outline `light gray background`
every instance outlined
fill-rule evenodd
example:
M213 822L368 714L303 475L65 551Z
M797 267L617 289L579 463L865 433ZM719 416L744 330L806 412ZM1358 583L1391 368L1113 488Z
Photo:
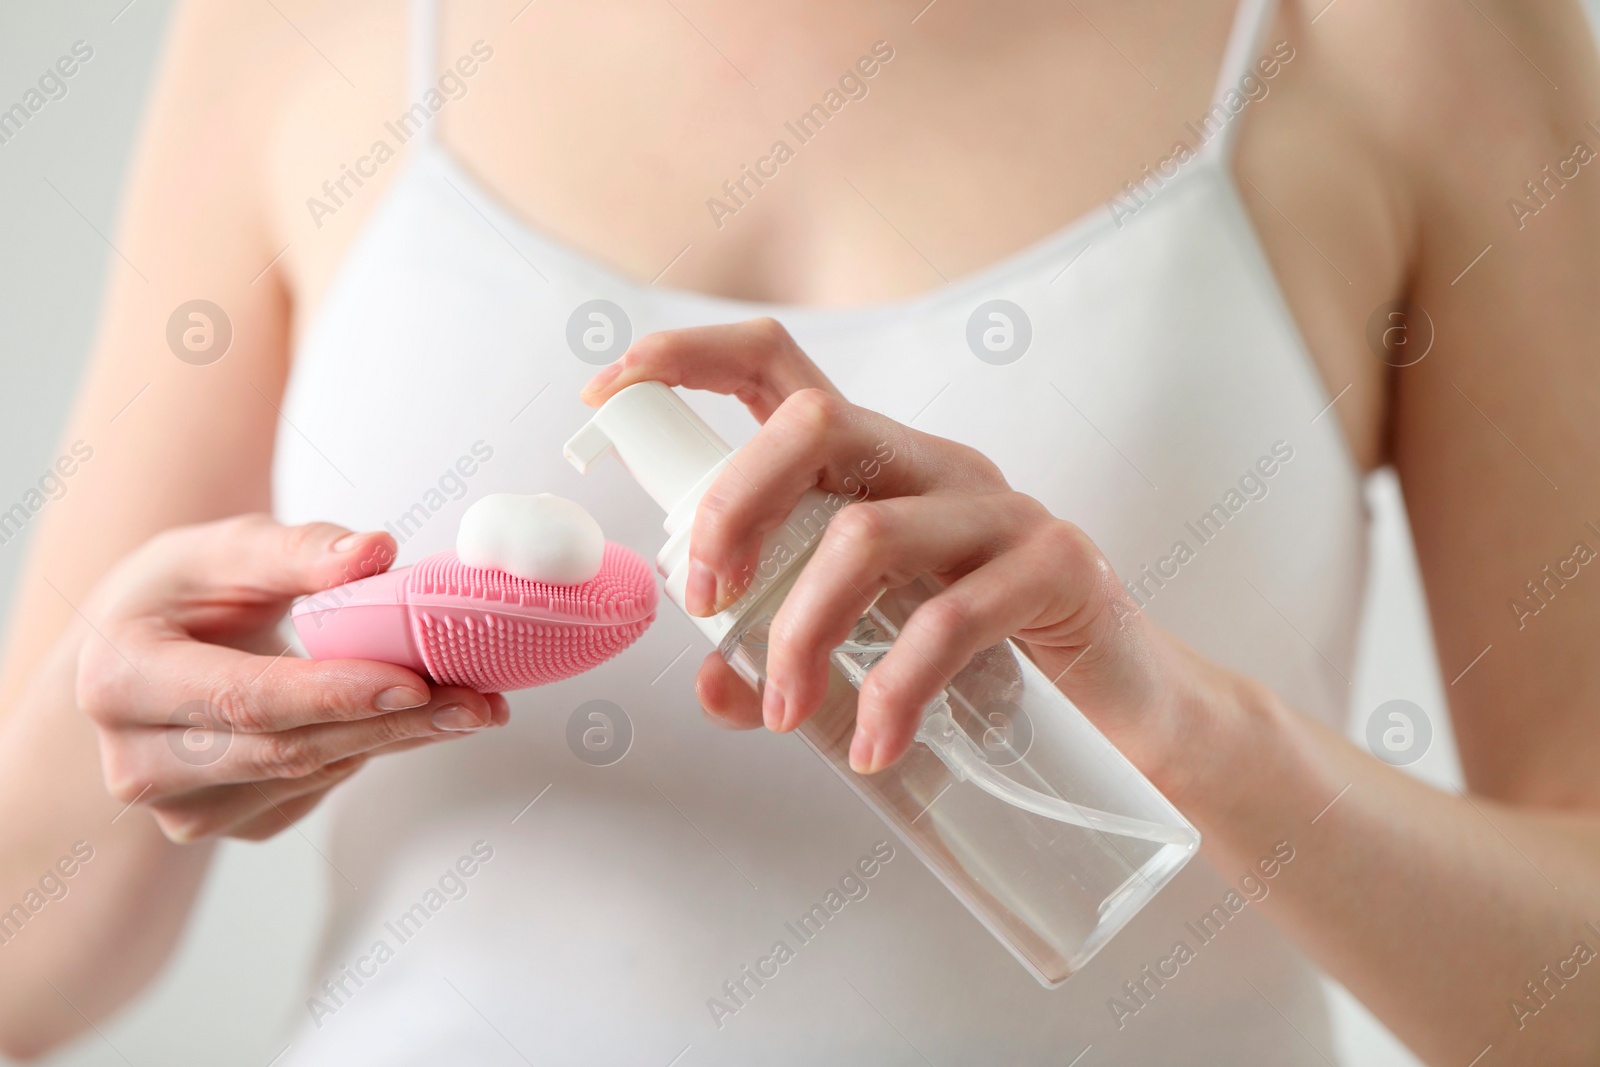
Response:
M16 501L57 454L57 438L91 341L109 250L100 234L113 235L120 184L170 8L170 0L8 0L0 10L0 106L8 106L78 39L92 43L96 56L69 82L70 94L41 110L19 136L0 150L0 354L0 501ZM289 831L262 845L227 842L173 963L147 993L111 1021L46 1061L53 1067L268 1065L283 1050L322 914L323 863L312 847L322 829L314 815L298 834ZM1411 771L1443 786L1458 783L1458 771L1402 507L1392 477L1379 475L1368 489L1374 510L1374 565L1360 665L1354 686L1351 735L1359 744L1367 716L1383 701L1400 696L1421 705L1436 726L1434 748ZM1336 990L1340 1044L1352 1062L1377 1067L1417 1063L1342 990ZM21 541L0 547L0 601L9 601L21 555Z

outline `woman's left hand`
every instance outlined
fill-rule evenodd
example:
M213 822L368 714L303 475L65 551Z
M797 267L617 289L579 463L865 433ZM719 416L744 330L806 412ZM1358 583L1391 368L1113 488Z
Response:
M879 592L930 573L947 587L915 610L893 647L868 673L862 689L849 762L859 773L880 770L908 751L925 706L976 653L1010 636L1024 641L1040 667L1148 775L1172 795L1194 767L1186 753L1207 702L1195 699L1202 678L1220 671L1152 627L1137 613L1103 554L1082 530L1011 487L993 462L969 446L924 433L847 402L776 321L759 319L736 324L675 330L645 336L586 386L582 398L595 407L629 384L650 380L737 396L763 425L701 500L692 531L686 606L695 614L709 615L734 600L756 564L762 538L786 519L806 489L818 488L857 499L839 510L772 624L764 695L761 699L713 652L701 667L696 689L707 714L726 725L791 731L817 710L828 688L829 656Z

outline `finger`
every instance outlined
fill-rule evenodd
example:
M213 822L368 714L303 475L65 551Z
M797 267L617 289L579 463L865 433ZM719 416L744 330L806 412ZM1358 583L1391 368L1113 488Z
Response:
M397 754L447 741L454 737L463 736L458 733L445 733L434 736L416 737L377 747L363 754L360 758L370 759Z
M819 529L845 501L963 490L992 492L1006 487L995 465L967 446L916 431L826 393L807 389L788 398L749 443L741 448L698 503L691 541L691 568L686 589L690 613L707 614L740 593L758 565L762 538L788 520L807 489L818 488L832 495L814 522Z
M450 730L428 735L411 737L378 746L362 753L358 758L368 759L396 754L476 732L472 730ZM484 694L491 711L491 720L487 725L496 727L508 725L510 718L510 707L503 694Z
M470 689L440 688L430 703L406 712L396 712L350 723L328 723L269 734L236 734L228 753L211 768L204 768L210 781L245 782L306 776L337 761L415 737L461 736L494 725L494 714L484 697Z
M820 707L828 688L830 654L847 638L869 606L886 589L900 588L924 573L956 579L1014 546L1021 537L1051 520L1042 505L1021 493L1006 493L981 496L907 497L851 505L843 509L828 527L813 556L788 593L770 628L763 718L771 730L792 730Z
M211 782L241 782L304 777L331 763L408 739L452 735L461 736L494 725L495 715L486 698L472 690L442 686L429 704L419 708L354 722L317 725L266 735L235 735L227 753L211 768L196 768Z
M770 318L759 318L737 323L656 332L638 339L620 359L597 374L579 395L589 406L598 406L625 387L643 381L659 381L671 386L705 390L738 397L759 421L764 421L788 396L802 389L818 389L839 397L838 390L796 344L782 325Z
M157 566L165 568L175 579L169 584L148 583L145 597L136 599L136 606L149 612L178 600L221 601L220 607L229 608L265 603L273 604L380 573L394 561L397 549L393 538L387 532L354 532L327 522L285 527L264 515L244 515L211 523L169 530L150 543Z
M209 787L150 803L151 813L164 835L176 843L191 843L209 837L226 834L258 840L282 830L310 810L334 786L350 777L366 763L362 755L327 766L304 779ZM240 831L249 825L256 828L249 834Z
M947 687L978 652L1012 635L1047 633L1058 646L1100 644L1101 659L1117 660L1121 651L1132 651L1133 637L1108 624L1117 582L1108 565L1088 538L1069 524L1057 522L1035 534L1015 549L972 571L915 609L887 654L870 669L861 688L856 728L850 752L851 767L863 773L874 773L898 759L911 744L925 705Z
M287 800L277 800L273 792L298 784L291 780L256 784L275 801L268 810L259 812L255 817L233 825L227 831L227 835L247 840L262 840L272 837L307 815L328 795L337 784L371 759L439 743L460 733L446 733L433 736L415 737L380 746L358 756L332 764L329 768L348 768L337 775L335 779L303 792L291 794ZM501 694L489 694L495 725L505 725L509 719L509 705Z
M333 791L331 786L278 804L250 819L229 828L226 832L229 837L251 841L265 841L287 829L311 813Z
M723 659L719 653L713 651L704 660L697 674L695 686L697 697L708 720L721 728L739 730L753 729L762 725L761 701L756 693Z
M369 660L311 660L293 656L257 656L174 633L158 620L131 621L111 631L109 642L88 641L80 655L77 694L80 707L101 725L194 723L197 718L242 733L272 733L318 723L356 720L424 705L435 697L427 680L408 668Z
M441 686L432 701L422 707L352 722L313 725L275 733L245 734L202 721L190 727L162 726L118 732L117 742L103 752L103 772L113 795L126 798L146 794L156 799L223 784L284 779L304 779L341 760L407 739L469 733L494 724L496 716L488 700L472 690Z

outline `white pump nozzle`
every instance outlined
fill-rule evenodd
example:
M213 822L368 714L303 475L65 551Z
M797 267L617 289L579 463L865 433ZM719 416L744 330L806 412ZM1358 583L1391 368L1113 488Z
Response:
M610 398L564 446L564 456L582 473L604 454L614 452L630 473L667 514L663 526L669 537L656 558L657 569L664 577L667 596L681 607L685 602L690 536L697 506L724 467L733 462L733 450L669 387L655 380L629 386ZM765 536L752 583L766 583L813 545L845 499L813 489L803 494L787 522ZM696 625L715 643L720 643L740 617L741 606L736 604L711 617L692 617Z
M607 452L615 452L626 469L669 516L720 467L733 450L671 389L659 381L646 381L629 386L610 398L564 446L564 456L582 473Z

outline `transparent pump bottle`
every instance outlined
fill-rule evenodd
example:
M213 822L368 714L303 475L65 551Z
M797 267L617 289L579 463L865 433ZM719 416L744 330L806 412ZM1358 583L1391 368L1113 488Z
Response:
M1042 984L1054 987L1078 970L1178 872L1199 848L1200 835L1010 640L982 651L924 711L916 742L901 761L873 775L858 775L847 764L859 685L916 607L942 588L927 577L881 594L834 653L828 695L821 708L796 731ZM656 560L668 597L682 608L694 508L721 470L738 457L670 388L656 381L630 385L610 399L566 445L565 455L581 472L611 450L666 513L667 540ZM758 689L766 674L767 629L832 517L848 500L813 490L763 545L759 565L743 598L714 617L693 619L735 670Z

